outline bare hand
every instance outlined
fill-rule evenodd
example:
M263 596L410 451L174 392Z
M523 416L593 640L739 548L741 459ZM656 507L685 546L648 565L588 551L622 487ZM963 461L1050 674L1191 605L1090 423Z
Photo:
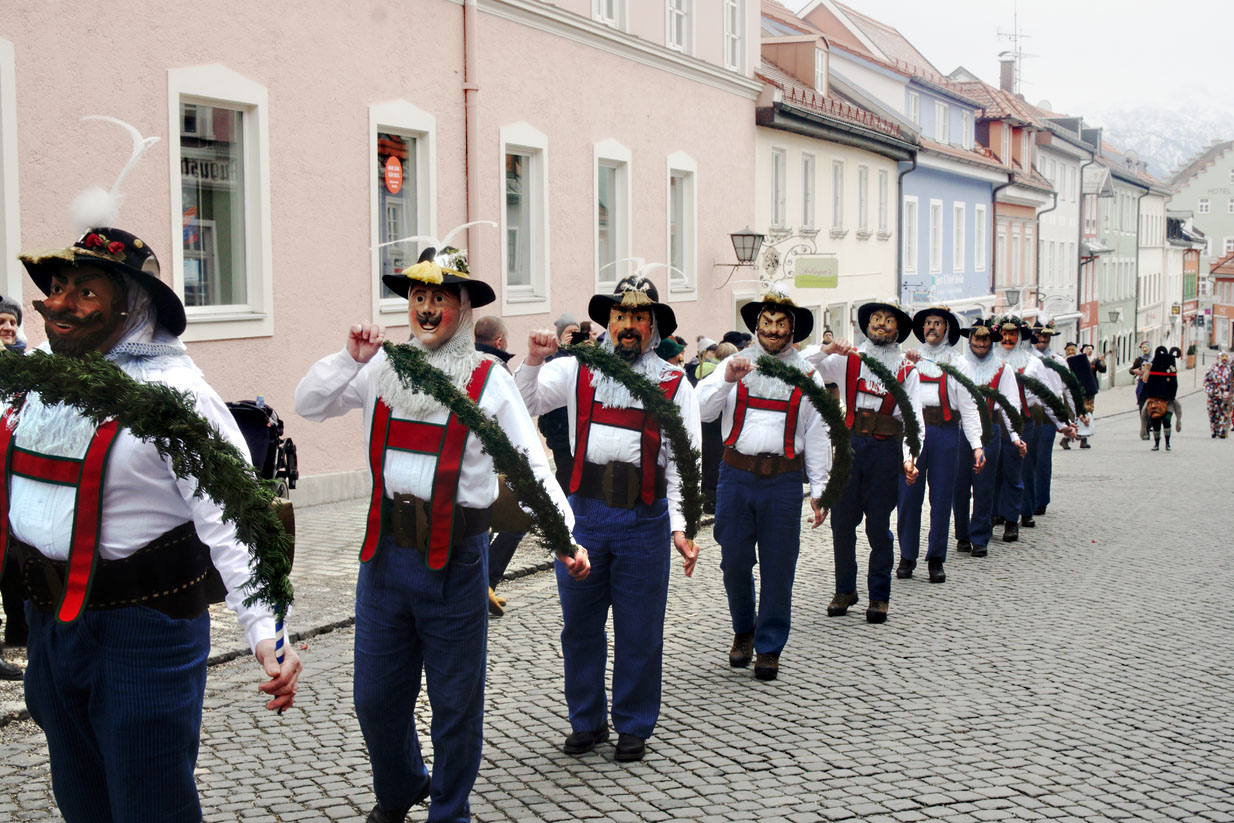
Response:
M288 643L284 644L284 659L280 667L275 652L275 638L267 638L258 642L255 652L256 659L271 679L258 685L259 689L273 697L266 705L266 709L282 711L293 706L302 664L294 648Z
M755 368L748 358L738 357L735 356L728 358L725 374L725 381L732 383L739 381L752 371Z
M986 465L986 461L983 448L980 447L973 450L973 470L974 474L979 474Z
M919 473L912 460L904 461L904 469L906 484L912 486L918 478Z
M575 546L575 553L572 557L564 555L557 555L557 561L562 563L572 578L580 581L585 579L589 575L590 569L589 557L586 549L580 546Z
M381 325L366 323L360 323L350 327L346 345L347 353L358 363L368 363L380 349L385 339L384 329Z
M809 528L814 529L821 525L826 519L828 512L826 509L822 509L820 505L820 499L811 498L810 503L812 511L812 517L808 518L807 522L811 524Z
M826 355L837 354L847 354L855 350L848 340L836 338L833 342L822 348L822 353Z
M922 358L921 352L916 349L907 350L904 355L905 359L915 364L919 362Z
M1019 440L1015 445L1020 457L1025 457L1027 452L1027 444L1024 440Z
M673 531L672 536L674 546L684 559L683 568L687 577L691 577L697 561L699 550L697 545L694 541L686 539L683 531Z
M559 348L559 342L553 331L532 331L529 336L528 354L523 362L529 366L539 366L544 362L545 358L557 352Z

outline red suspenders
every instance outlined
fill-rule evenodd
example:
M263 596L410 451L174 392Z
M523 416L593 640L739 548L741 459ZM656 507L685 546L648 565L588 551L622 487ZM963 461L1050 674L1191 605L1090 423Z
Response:
M784 435L784 454L789 459L795 458L795 432L803 392L795 387L787 400L776 400L758 397L750 397L745 382L738 382L736 404L734 409L732 427L723 445L734 448L743 428L747 408L775 411L785 414Z
M937 384L940 398L940 407L942 410L943 420L950 423L952 416L951 408L949 404L948 388L947 383L947 375L944 371L938 378L931 378L927 377L923 374L920 375L920 380L925 383Z
M855 353L849 353L846 374L846 409L845 422L847 427L851 429L854 423L858 393L862 392L878 396L880 392L869 390L869 384L863 379L859 379L861 363L859 355ZM889 391L881 392L882 400L877 414L892 415L896 405L895 397ZM902 382L912 370L912 365L906 363L901 365L896 375L897 382Z

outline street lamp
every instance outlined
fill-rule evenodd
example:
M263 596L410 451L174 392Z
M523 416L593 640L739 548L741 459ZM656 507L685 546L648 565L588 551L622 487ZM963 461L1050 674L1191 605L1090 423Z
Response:
M1121 308L1113 309L1108 311L1108 318L1111 323L1117 323L1121 320L1122 312Z
M1004 290L1004 295L1008 306L1018 306L1020 298L1021 292L1020 288L1008 288Z
M751 265L756 259L762 246L765 236L752 230L748 226L741 231L731 234L730 236L737 259L741 265Z

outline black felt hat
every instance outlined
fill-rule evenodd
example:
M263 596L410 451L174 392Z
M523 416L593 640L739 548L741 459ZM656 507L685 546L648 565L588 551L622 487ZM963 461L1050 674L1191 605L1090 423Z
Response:
M111 227L97 227L87 230L70 248L19 255L32 280L45 295L50 293L53 276L67 267L94 265L106 271L126 275L149 293L157 315L158 323L175 336L182 334L186 327L186 316L183 304L172 288L160 279L159 261L151 248L131 233Z
M793 342L798 343L808 338L813 329L814 321L813 313L809 309L798 306L786 295L771 291L762 301L753 301L742 306L740 312L743 320L751 332L757 332L758 318L764 310L768 309L789 314L793 319Z
M618 282L612 294L596 294L589 300L588 313L591 320L607 328L609 323L611 309L617 305L634 310L649 310L653 312L656 325L656 330L662 339L669 337L676 330L677 322L673 310L668 306L658 302L658 291L653 283L647 278L637 275L629 275Z
M872 302L864 304L858 308L858 324L862 333L868 337L868 323L873 312L877 310L889 311L896 315L898 321L897 328L898 343L903 343L913 331L913 320L897 303L889 302Z
M496 294L490 285L471 277L468 266L466 253L448 245L439 252L433 247L426 248L415 265L407 268L400 274L382 274L383 283L400 297L407 298L412 286L417 282L433 285L454 286L466 286L472 309L493 303Z
M969 338L975 334L979 337L986 336L993 336L996 321L995 318L984 318L978 317L973 319L971 326L960 329L960 333L964 338Z
M1083 354L1076 354L1066 358L1068 365L1073 372L1087 397L1095 397L1099 391L1099 384L1088 357Z
M1159 346L1154 353L1145 389L1145 395L1150 398L1175 399L1178 390L1177 363L1175 357L1163 346Z
M926 342L924 331L924 321L931 316L940 316L947 322L947 335L948 345L955 345L961 337L961 325L958 317L945 306L937 306L924 308L915 313L912 319L913 332L922 343Z

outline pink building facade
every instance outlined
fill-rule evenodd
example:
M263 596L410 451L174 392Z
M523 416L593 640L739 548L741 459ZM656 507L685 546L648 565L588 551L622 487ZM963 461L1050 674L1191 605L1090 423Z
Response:
M494 220L453 241L469 248L473 274L496 287L498 302L478 312L504 315L513 352L525 351L527 333L568 312L585 319L587 299L632 269L631 257L674 264L651 275L678 315L681 335L718 337L731 326L732 289L719 287L734 260L729 234L753 223L758 3L748 0L683 3L676 0L423 0L368 7L321 4L295 14L279 6L225 0L208 18L126 1L82 12L90 25L52 25L43 2L15 0L0 7L0 234L5 294L21 294L26 307L39 296L15 259L17 251L64 246L75 234L67 215L71 197L91 184L108 185L129 156L129 138L113 126L78 119L84 114L112 114L161 139L128 180L121 222L157 250L164 274L188 304L190 353L225 399L262 396L283 415L300 451L304 502L362 494L367 483L359 415L316 426L292 411L292 390L313 360L341 347L348 325L370 319L390 327L393 340L407 337L405 302L382 293L378 275L414 263L421 246L377 248L386 240L414 234L441 237L464 220ZM33 343L43 339L41 324L30 320L25 328Z

